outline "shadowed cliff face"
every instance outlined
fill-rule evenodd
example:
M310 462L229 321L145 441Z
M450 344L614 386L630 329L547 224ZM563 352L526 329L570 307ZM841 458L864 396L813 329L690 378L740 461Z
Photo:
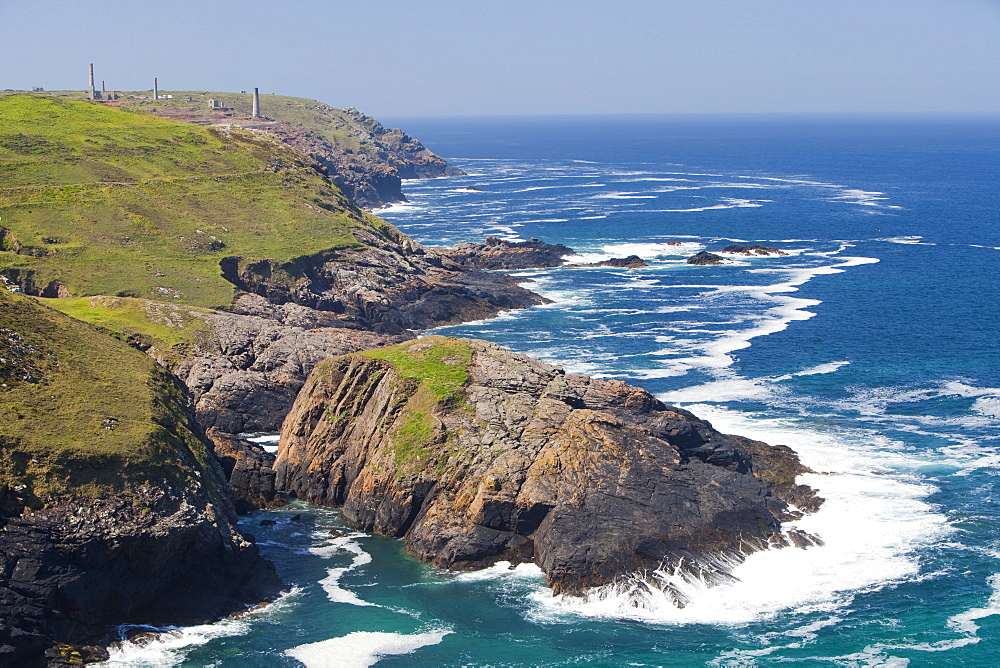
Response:
M585 588L611 583L630 574L687 562L721 578L726 572L717 557L733 558L770 544L785 544L780 522L793 516L786 499L807 510L820 504L810 489L794 486L794 476L805 471L791 450L722 435L690 413L664 405L646 392L619 381L605 381L578 376L483 341L429 337L381 350L329 359L315 368L285 422L276 465L277 487L308 501L343 506L343 516L358 528L404 538L410 553L446 567L477 568L501 560L538 563L556 592L580 593Z
M235 527L236 515L222 470L187 406L188 398L178 382L145 355L79 321L0 289L0 366L0 378L0 500L0 666L44 665L43 653L56 644L80 644L107 641L114 626L128 621L175 624L209 621L276 594L281 585L272 566Z

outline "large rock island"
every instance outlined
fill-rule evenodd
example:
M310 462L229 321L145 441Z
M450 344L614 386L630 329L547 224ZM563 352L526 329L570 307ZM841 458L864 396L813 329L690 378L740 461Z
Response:
M798 532L783 532L782 523L821 503L809 487L795 485L795 476L805 470L791 450L719 433L687 411L666 406L645 391L623 383L564 373L561 369L483 341L432 336L386 348L332 358L317 365L285 421L276 466L278 488L309 502L342 506L344 519L360 529L403 538L410 554L446 567L479 568L501 560L538 563L556 592L576 593L644 572L655 587L656 571L683 564L709 577L725 577L725 564L769 545L808 545L813 539Z

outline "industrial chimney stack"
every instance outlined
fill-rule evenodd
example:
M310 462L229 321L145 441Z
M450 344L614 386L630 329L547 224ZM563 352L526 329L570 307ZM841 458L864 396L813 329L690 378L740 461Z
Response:
M260 118L260 104L258 88L255 87L254 89L252 105L252 118Z
M94 65L90 63L89 68L89 92L88 96L90 100L95 100L95 88L94 69Z

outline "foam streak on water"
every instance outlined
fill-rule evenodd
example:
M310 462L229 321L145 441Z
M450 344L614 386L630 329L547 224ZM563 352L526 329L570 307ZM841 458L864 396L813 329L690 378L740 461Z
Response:
M450 630L431 630L423 633L413 634L405 634L378 632L354 632L342 637L301 645L288 650L286 654L298 660L308 668L366 668L375 664L385 656L410 654L426 646L440 643Z

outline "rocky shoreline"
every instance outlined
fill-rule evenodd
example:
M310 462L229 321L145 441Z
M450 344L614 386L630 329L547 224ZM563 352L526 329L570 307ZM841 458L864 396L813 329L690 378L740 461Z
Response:
M326 184L306 209L343 212L352 226L335 247L279 261L214 245L220 275L206 276L235 293L222 309L186 305L174 289L174 304L140 298L124 288L115 296L92 296L73 308L94 310L103 332L0 288L0 400L18 423L0 434L0 663L15 665L72 665L101 659L116 624L189 624L211 621L274 597L283 586L250 537L236 530L237 514L281 505L286 497L340 507L346 521L360 529L403 539L410 554L447 568L478 569L501 560L540 565L555 593L577 594L642 574L649 586L662 587L654 573L683 563L710 580L727 578L727 568L748 552L772 546L808 547L819 540L782 525L822 503L810 488L794 484L804 469L791 449L721 434L691 413L663 404L640 388L574 374L483 341L416 336L425 329L486 318L548 301L502 271L558 266L639 269L646 264L636 256L589 264L566 264L574 249L533 239L517 243L493 237L448 248L428 248L357 208L396 200L400 179L459 173L412 139L353 110L336 110L368 149L356 152L288 122L254 118L242 127L274 134L319 162L327 177L305 158L299 167ZM277 458L243 437L245 433L280 429L283 433ZM0 252L23 252L15 233L0 227ZM750 256L782 252L754 246L725 250ZM53 279L51 296L69 299L68 286ZM350 204L331 186L328 176L352 197Z
M662 404L647 392L618 381L605 381L574 374L484 341L431 336L380 350L331 358L316 367L284 423L275 467L277 489L304 501L341 507L344 519L358 529L403 539L410 554L447 568L479 569L501 560L540 565L554 593L576 594L646 572L653 587L656 571L678 567L699 569L703 577L723 579L744 554L770 546L813 545L819 539L782 529L782 524L823 503L810 488L794 484L795 475L808 471L790 449L721 434L689 412Z

